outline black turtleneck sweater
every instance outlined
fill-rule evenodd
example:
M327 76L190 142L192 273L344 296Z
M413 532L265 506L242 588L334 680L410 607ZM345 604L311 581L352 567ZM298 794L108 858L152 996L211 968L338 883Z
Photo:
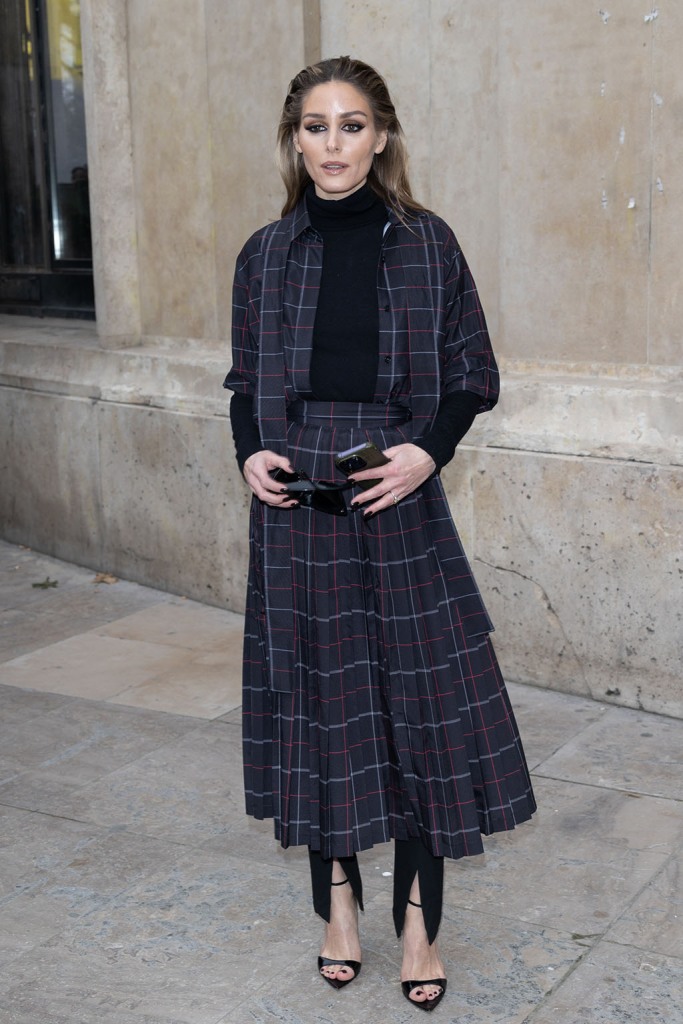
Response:
M376 385L379 349L379 316L377 298L377 276L383 233L387 218L384 204L368 185L342 200L326 200L318 198L311 183L306 193L306 202L311 224L323 239L323 264L314 329L310 375L311 399L326 401L372 402ZM479 398L470 391L453 392L442 399L431 432L414 442L432 457L438 471L452 459L456 446L471 426L479 406ZM240 469L251 454L262 449L258 428L253 419L253 398L235 393L231 398L230 415Z
M379 353L379 314L377 294L377 280L382 238L387 219L384 204L367 185L342 200L319 199L311 184L306 193L306 203L312 226L323 238L323 265L314 328L310 375L311 397L320 401L372 402L375 394Z

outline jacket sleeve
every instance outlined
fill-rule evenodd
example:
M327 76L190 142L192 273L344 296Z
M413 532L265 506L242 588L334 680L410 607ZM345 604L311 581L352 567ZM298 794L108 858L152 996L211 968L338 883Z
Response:
M428 453L434 461L438 473L453 459L457 446L470 428L480 407L479 397L470 390L451 391L441 398L436 416L431 429L427 434L415 439L413 443Z
M253 398L256 392L258 365L258 340L259 309L261 289L261 258L255 235L247 243L237 258L232 290L232 367L226 377L223 386L237 393Z
M444 247L445 343L442 385L442 396L463 390L471 392L480 398L479 412L490 410L497 403L499 392L499 375L489 336L485 318L474 281L466 260L455 238L449 228L449 236Z
M230 408L230 416L238 464L241 472L247 457L263 448L258 426L253 417L254 404L257 386L259 301L261 290L260 254L252 237L237 258L233 283L232 302L232 366L222 385L233 392Z
M246 461L251 455L263 449L259 429L253 414L254 400L248 395L234 392L230 402L230 417L238 465L242 473Z

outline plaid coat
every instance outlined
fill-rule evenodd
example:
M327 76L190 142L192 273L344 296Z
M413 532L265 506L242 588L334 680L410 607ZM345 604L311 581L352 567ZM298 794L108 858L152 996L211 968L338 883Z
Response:
M452 231L439 217L427 212L416 217L408 228L388 209L388 227L384 237L378 283L380 337L377 401L405 403L412 409L413 437L419 437L431 427L441 396L455 390L469 390L481 398L481 412L492 408L498 399L499 379L482 309L468 265ZM322 268L322 240L311 226L304 202L291 213L252 235L238 257L233 290L233 366L226 378L225 387L256 398L255 410L264 447L284 454L286 447L286 404L309 389L309 373L315 315Z
M257 817L273 816L282 844L305 843L329 856L344 856L387 839L421 835L434 854L458 856L481 851L480 833L511 827L530 816L533 800L517 731L488 638L492 626L453 525L438 476L368 524L302 510L295 515L252 501L249 580L245 634L245 775L248 810ZM464 389L480 397L480 412L492 408L498 398L498 374L476 288L455 236L441 218L425 212L404 225L389 211L378 271L379 357L374 411L387 410L387 428L369 432L361 421L344 423L335 415L327 431L288 423L287 406L309 393L312 339L322 267L322 244L302 203L289 215L252 235L238 257L233 290L233 364L224 386L252 397L263 446L287 456L313 478L334 479L333 453L371 436L383 448L419 437L430 429L442 395ZM409 409L410 419L398 432L389 428L389 408ZM489 696L462 692L483 682ZM412 706L427 693L417 721ZM463 762L454 770L454 750L463 750ZM415 768L418 749L429 764ZM392 753L382 737L394 733ZM349 803L348 786L351 779L356 798ZM433 728L424 733L424 719L433 719ZM420 684L427 662L435 666ZM463 739L462 714L470 722ZM356 715L351 690L359 693Z
M380 335L376 402L405 404L411 411L411 439L427 433L437 412L440 396L455 390L469 390L481 398L480 412L493 408L499 396L499 376L479 298L467 262L450 227L431 212L420 214L406 227L390 209L383 243L378 284ZM313 330L322 270L322 240L312 227L303 202L291 214L255 233L247 242L237 260L233 291L233 366L225 379L224 387L255 397L255 413L265 448L287 455L287 405L308 392ZM289 690L295 650L285 622L275 623L289 614L288 594L291 589L289 561L266 516L263 559L266 576L265 613L269 624L268 657L272 688ZM470 606L470 616L480 615L487 628L492 628L472 580L462 591Z

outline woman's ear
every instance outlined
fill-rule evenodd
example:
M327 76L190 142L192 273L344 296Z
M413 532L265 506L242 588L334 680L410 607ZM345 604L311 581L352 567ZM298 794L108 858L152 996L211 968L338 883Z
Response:
M374 152L376 155L382 152L387 144L388 136L387 131L383 131L377 134L379 140Z
M298 134L295 130L292 135L292 143L297 153L301 154L302 150L299 144L298 138Z

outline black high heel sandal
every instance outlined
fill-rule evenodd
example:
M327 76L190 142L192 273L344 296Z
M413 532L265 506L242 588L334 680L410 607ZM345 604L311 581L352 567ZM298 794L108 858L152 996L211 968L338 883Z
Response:
M341 989L355 980L359 976L361 969L361 963L353 960L343 960L318 956L318 970L322 978L337 990ZM353 977L346 979L331 978L321 973L324 967L345 967L354 971ZM331 882L331 886L340 886L349 883L349 877L340 882Z
M414 1006L419 1009L429 1012L435 1009L442 1000L445 994L447 985L447 979L443 978L423 980L413 980L401 982L402 991L406 999ZM436 996L431 999L428 998L423 1001L416 1001L411 998L411 994L418 988L423 988L426 986L437 986L442 989ZM422 904L420 904L408 899L408 903L413 906L418 908L422 908Z

